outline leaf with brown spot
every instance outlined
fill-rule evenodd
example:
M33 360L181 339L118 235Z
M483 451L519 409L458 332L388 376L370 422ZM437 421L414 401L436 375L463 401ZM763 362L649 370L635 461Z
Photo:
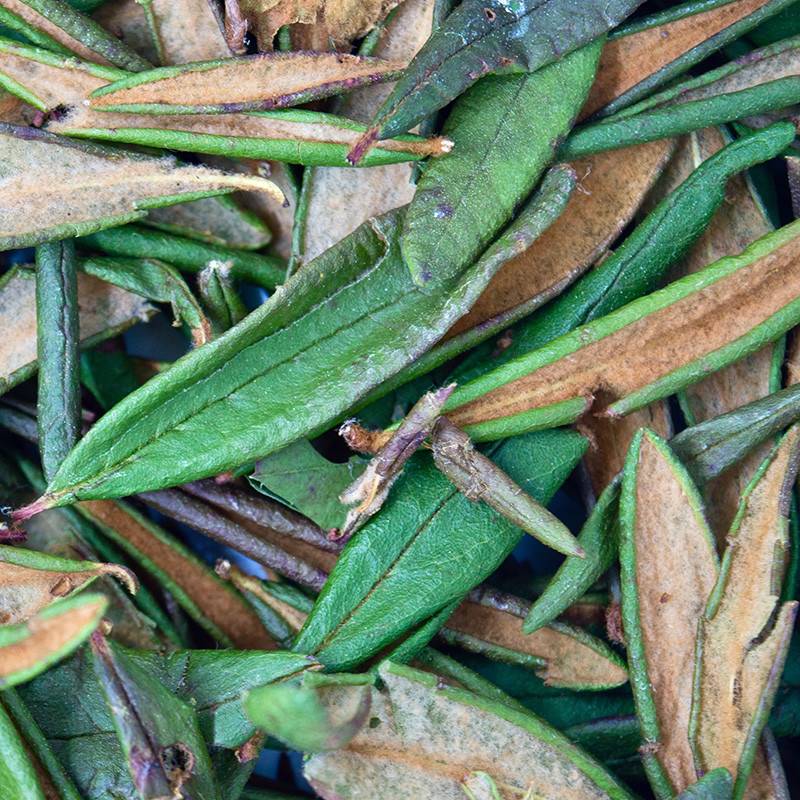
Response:
M0 85L29 104L43 111L51 111L58 106L79 103L94 90L129 74L124 71L79 60L74 57L57 54L0 37Z
M384 689L371 689L370 724L363 727L345 748L313 755L305 763L305 774L319 794L327 800L351 800L368 797L384 800L405 800L412 797L430 797L439 800L465 800L462 781L476 770L487 774L506 798L537 796L566 800L582 800L632 797L605 769L556 731L532 715L463 690L449 687L433 675L385 661L378 670ZM352 715L354 697L363 687L330 686L318 689L318 696L334 723Z
M549 686L570 688L576 690L602 690L622 685L628 681L627 671L621 659L601 640L576 627L562 623L552 623L527 636L522 630L522 623L530 608L529 602L486 588L480 588L473 591L448 619L440 634L448 643L492 657L488 649L497 648L496 658L529 667Z
M794 273L800 273L800 223L794 223L756 241L740 255L724 259L579 328L547 345L524 355L456 389L444 409L453 422L477 438L495 438L523 430L568 423L583 415L601 392L605 404L595 411L612 416L624 415L664 397L753 352L778 337L800 319L800 298Z
M14 267L0 278L0 393L35 374L37 367L37 337L35 291L35 271ZM79 316L81 346L88 347L120 333L137 322L145 321L155 312L154 308L141 297L105 283L87 275L78 274L78 287Z
M623 617L633 691L645 748L642 760L657 797L670 797L694 783L697 777L689 738L696 631L719 571L713 536L703 515L702 501L690 477L660 437L647 429L636 436L626 461L621 493L619 537Z
M163 65L171 65L231 57L231 51L226 41L221 12L215 0L150 0L146 4L146 17L159 63Z
M628 33L618 35L607 43L601 56L597 79L582 112L584 118L606 107L604 113L612 113L656 86L684 72L691 66L753 27L761 20L775 14L788 3L774 0L734 0L715 5L710 9L696 13L691 2L672 10L669 21L657 24L660 15L652 17L654 24L648 20Z
M800 457L800 427L793 426L761 468L746 492L731 530L719 577L699 627L691 735L698 770L726 767L735 778L734 798L754 797L759 794L749 780L760 736L776 692L798 606L796 602L780 603L788 547L789 503Z
M136 594L137 582L132 572L120 565L71 560L28 549L0 545L0 624L4 625L24 622L58 599L70 595L83 588L99 577L105 575L113 576L123 584L131 594Z
M278 202L283 202L283 193L268 180L256 177L233 175L198 166L180 165L173 157L154 158L76 142L41 131L0 124L0 206L4 210L0 219L0 248L5 249L28 246L61 237L77 236L141 218L146 215L147 209L212 195L225 194L237 189L266 191Z
M0 22L23 35L37 45L56 52L75 54L84 60L105 65L112 65L132 71L147 69L152 65L90 18L72 8L68 3L57 0L0 0Z
M126 504L107 501L90 501L79 505L78 510L94 523L107 536L118 545L171 592L180 606L202 627L223 644L241 648L272 649L274 645L258 618L241 595L223 582L181 543Z
M391 79L403 68L403 64L379 59L336 53L287 52L283 53L268 53L161 68L135 74L95 90L89 97L89 104L94 110L128 113L163 114L194 114L237 113L286 107L321 99L360 86Z
M376 25L401 0L240 0L239 5L243 14L250 22L250 27L255 31L261 50L272 49L272 41L279 28L296 23L307 25L323 25L329 37L338 42L345 42L359 38Z
M48 606L28 621L14 625L0 626L0 686L6 688L29 680L45 670L72 652L89 637L98 625L107 607L107 600L99 594L80 594L74 597L58 601Z

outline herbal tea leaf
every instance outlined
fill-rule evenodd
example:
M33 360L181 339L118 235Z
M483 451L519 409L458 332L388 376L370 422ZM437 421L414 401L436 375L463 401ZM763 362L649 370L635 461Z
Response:
M96 594L79 594L78 596L58 601L44 608L35 616L26 621L14 625L0 626L0 686L9 687L29 680L72 652L89 637L99 624L108 604L106 598Z
M615 0L603 3L557 0L543 3L539 0L527 0L511 5L501 0L465 0L449 16L418 53L373 121L376 137L381 139L406 131L455 98L485 74L495 72L534 72L572 51L596 39L618 24L640 5L640 0Z
M645 429L633 441L625 467L620 504L620 553L623 618L633 690L645 746L643 761L650 781L658 797L668 797L689 787L697 778L689 738L696 631L719 571L713 535L703 515L702 501L688 474L675 459L664 441Z
M78 143L41 131L0 124L0 203L6 211L0 222L0 246L4 249L27 246L48 240L84 234L144 217L148 208L243 189L265 191L280 203L284 196L277 187L266 179L227 174L206 168L179 164L171 157L155 158Z
M291 53L269 53L155 69L127 77L93 91L88 99L91 108L100 111L154 114L199 114L232 113L271 109L303 104L361 86L395 78L404 65L379 59L336 53Z
M405 218L401 249L415 282L421 285L445 280L476 258L510 217L515 208L531 190L553 157L555 144L565 136L591 84L600 50L599 42L576 51L563 59L530 76L493 78L482 80L456 103L444 127L444 134L454 140L454 153L432 163L423 173ZM533 108L547 109L541 113L530 113ZM510 158L509 153L520 153L520 158Z

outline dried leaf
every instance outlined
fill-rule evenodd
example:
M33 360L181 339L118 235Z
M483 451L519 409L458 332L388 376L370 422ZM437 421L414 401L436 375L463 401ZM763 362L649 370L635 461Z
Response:
M115 577L130 593L135 594L137 587L136 577L125 567L115 564L94 563L87 561L77 561L17 547L0 546L0 624L5 625L24 622L58 599L65 597L83 588L100 576L107 575Z
M153 40L152 28L148 23L143 4L135 0L115 0L115 2L106 2L93 13L93 17L103 28L122 41L130 48L145 58L152 64L158 64L160 56Z
M748 489L732 527L718 582L711 596L698 632L697 666L691 735L699 769L727 768L735 778L734 797L749 796L747 786L757 744L777 687L797 609L797 602L781 603L780 599L788 541L788 517L790 493L796 477L800 452L800 428L794 426L785 436L759 471Z
M660 173L673 149L673 143L667 140L596 155L571 164L579 179L578 189L572 194L564 212L528 249L505 264L470 311L446 335L451 337L513 310L540 295L548 296L557 292L596 262L630 221Z
M0 177L0 203L4 211L0 221L0 246L4 249L27 246L51 239L81 235L146 216L146 209L244 188L268 192L280 203L284 197L275 185L266 179L232 175L197 166L179 165L172 157L154 158L74 142L42 131L2 125L0 129L0 151L2 158Z
M698 10L696 4L687 3L674 9L670 19L659 24L644 24L631 32L613 37L605 46L598 70L598 77L582 112L583 118L609 105L608 113L630 103L635 98L653 87L669 80L754 26L761 20L778 12L787 3L770 0L734 0L714 5L707 10ZM655 16L653 22L660 18Z
M123 43L110 34L90 18L73 9L68 3L57 0L0 0L0 22L25 36L39 46L58 52L72 53L87 61L134 71L148 69L151 65Z
M89 98L90 108L101 111L154 114L195 114L238 113L297 105L320 99L360 86L396 77L404 65L379 59L335 53L290 52L286 53L269 53L155 69L124 78L94 91Z
M184 610L221 643L244 648L270 649L273 645L257 617L242 597L225 584L182 544L127 505L103 501L83 503L78 509L145 569L166 585Z
M163 65L185 64L191 62L227 58L232 54L226 41L220 9L215 0L148 0L145 4L147 17L159 63Z
M629 798L630 794L593 760L536 717L465 691L439 684L436 676L384 661L379 673L385 689L372 689L370 720L346 748L312 756L305 764L305 774L319 794L327 800L351 800L368 797L397 800L413 797L435 797L439 800L465 800L461 782L472 772L484 771L507 797L542 796L573 800L595 798ZM363 688L333 687L319 689L319 696L334 723L352 714L354 694Z
M70 136L177 149L183 151L261 160L275 160L312 166L347 166L346 154L364 130L364 125L333 115L303 110L290 110L217 115L132 115L93 111L85 106L75 106L62 118L48 122L48 130ZM448 148L447 140L408 136L383 141L364 158L360 166L375 166L415 160L444 153ZM242 187L247 188L248 182L257 178L242 176Z
M542 349L523 356L457 389L445 408L452 421L469 432L493 435L508 428L504 420L518 416L528 430L535 425L551 425L573 421L593 405L600 391L605 405L595 411L613 416L628 413L697 380L711 369L718 369L760 348L794 324L800 308L791 277L800 249L800 225L795 223L761 239L738 256L727 258L582 327Z
M646 429L634 439L625 467L620 504L620 554L623 616L631 678L645 748L642 761L658 797L679 793L697 780L689 738L696 632L719 571L713 535L703 515L702 501L690 478L661 438Z
M330 38L336 41L344 42L356 39L364 35L401 0L239 0L239 7L256 33L261 50L271 50L273 37L282 26L298 23L305 25L323 24Z
M36 277L33 271L16 268L6 273L0 281L0 348L0 391L4 391L35 373L37 367ZM84 348L118 334L137 322L145 321L154 313L154 309L140 297L91 277L78 274L78 289L81 343Z
M51 111L59 106L79 103L95 89L126 76L128 73L109 67L101 66L74 58L27 46L11 40L0 38L0 85L29 104L43 111Z
M75 597L53 603L26 622L0 627L0 685L6 688L29 680L72 652L87 639L99 624L108 604L106 598L96 594L80 594Z

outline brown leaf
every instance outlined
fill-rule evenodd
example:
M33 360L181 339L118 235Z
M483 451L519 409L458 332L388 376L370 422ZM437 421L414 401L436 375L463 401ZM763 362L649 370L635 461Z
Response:
M33 374L36 368L37 356L37 336L35 290L35 271L18 269L6 274L0 284L0 392ZM117 334L134 324L148 319L155 311L143 298L85 274L78 273L78 287L81 342L86 346Z
M705 358L706 369L713 369L714 354L737 340L797 299L800 282L800 238L793 228L786 228L772 244L759 244L733 261L719 262L715 269L734 267L727 275L669 302L675 291L687 284L675 283L559 340L570 343L571 353L549 358L554 349L549 345L543 365L447 412L459 428L579 398L591 404L600 391L603 400L618 401L664 379L681 368ZM652 303L658 301L660 308L648 311ZM770 250L758 257L764 246ZM458 402L458 391L451 400Z
M93 109L119 112L180 113L234 113L251 110L262 110L290 106L329 96L362 85L382 80L404 68L402 63L338 53L276 52L198 63L140 73L95 91L88 100Z
M160 63L164 65L173 65L231 57L231 52L223 31L221 14L215 0L150 0L147 4L154 29L152 35L157 45Z
M413 167L407 163L375 167L368 170L353 168L317 168L312 171L304 189L307 206L303 239L303 262L309 261L353 231L366 220L409 203L414 195L415 187L411 182ZM428 38L431 30L435 0L405 0L390 20L373 55L395 62L409 62ZM343 98L339 111L345 116L367 124L391 91L393 83L386 83L359 88Z
M282 26L297 23L308 25L323 24L334 41L350 41L364 35L401 0L239 0L242 13L251 21L251 27L256 33L260 48L264 50L271 49L274 36Z
M699 630L698 656L699 664L695 685L694 740L699 768L706 770L724 765L740 783L747 777L754 754L755 744L766 719L782 669L798 605L794 602L781 603L780 598L788 547L788 523L789 503L800 456L800 428L794 426L784 437L745 496L731 532L720 575Z
M669 139L619 150L602 153L572 164L580 181L577 189L573 192L563 213L526 251L504 265L469 312L450 329L445 338L454 336L537 298L546 299L556 294L597 261L630 221L667 162L674 146Z
M678 58L729 26L753 13L765 5L770 0L735 0L700 13L690 14L675 21L610 40L603 50L597 72L597 77L581 115L581 119L589 116Z
M167 204L179 201L180 196L206 192L219 194L238 189L266 191L278 202L283 202L283 195L275 185L265 179L228 174L198 166L180 165L172 157L154 158L82 144L41 131L7 126L0 126L0 150L2 154L2 172L0 176L0 206L5 210L0 225L0 243L6 248L34 244L54 237L80 234L139 218L148 207L157 206L169 197Z
M19 623L29 619L51 603L60 598L65 597L75 592L97 577L104 575L112 575L127 587L130 592L136 593L136 579L130 571L120 565L85 562L74 562L75 568L69 571L37 568L7 561L0 552L0 624L5 625Z
M159 62L159 55L156 49L151 30L146 18L143 4L135 0L115 0L115 2L106 2L91 15L105 29L121 40L133 50L155 65Z
M171 578L201 610L204 615L229 637L234 646L244 649L272 649L275 645L267 634L253 610L240 595L232 591L197 561L183 557L180 551L160 539L148 528L143 525L120 504L110 501L89 501L81 504L83 509L91 519L116 531L129 542L131 546Z
M447 621L444 630L461 633L480 641L541 660L543 664L535 672L548 686L601 689L622 685L628 680L627 671L618 657L598 640L577 628L561 623L552 623L529 635L522 633L522 624L530 605L526 601L485 588L475 589ZM456 636L454 643L464 645ZM454 637L446 637L450 642Z
M657 745L655 755L678 794L697 780L689 738L696 636L698 625L718 576L718 562L713 536L704 517L700 498L688 475L676 462L665 444L646 431L641 439L637 461L626 466L626 490L631 486L632 519L623 518L623 536L631 538L621 555L623 596L626 630L629 644L635 632L640 646L629 649L633 676L637 665L632 659L641 659L639 682L645 674L655 716L657 738L654 743L650 738L654 733L645 726L643 732L649 743ZM639 601L634 626L638 631L627 630L630 619L628 599L632 595ZM628 474L628 468L635 470L635 478Z

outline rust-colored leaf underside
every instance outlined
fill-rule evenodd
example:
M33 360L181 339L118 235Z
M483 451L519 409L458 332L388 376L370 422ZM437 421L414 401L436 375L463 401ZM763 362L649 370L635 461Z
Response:
M797 287L800 283L800 238L796 237L778 249L666 307L651 313L596 341L590 341L571 354L491 391L449 413L449 417L460 427L508 416L575 398L595 398L599 393L613 401L633 393L734 341L770 317L797 297Z

